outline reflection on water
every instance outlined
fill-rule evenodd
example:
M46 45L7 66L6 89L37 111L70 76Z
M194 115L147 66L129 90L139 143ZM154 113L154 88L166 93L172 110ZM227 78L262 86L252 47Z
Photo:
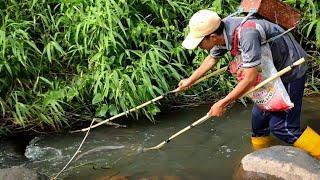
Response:
M171 142L167 144L160 150L144 152L139 151L143 147L150 147L158 144L173 134L205 115L211 106L207 105L193 108L164 113L156 117L156 124L144 122L140 124L138 122L128 128L124 128L102 127L92 130L76 160L63 175L64 179L168 179L172 180L177 179L208 179L216 178L231 179L234 170L244 155L252 151L249 143L251 126L250 123L250 117L251 107L247 108L239 104L231 108L223 118L211 118L206 122L190 130L176 138ZM82 132L78 134L73 134L50 136L38 138L32 141L28 147L25 153L29 160L26 164L27 166L52 176L64 166L76 150L84 135ZM305 125L307 124L320 131L320 117L317 111L320 106L320 102L319 98L305 98L303 109L303 119L308 120L301 122Z

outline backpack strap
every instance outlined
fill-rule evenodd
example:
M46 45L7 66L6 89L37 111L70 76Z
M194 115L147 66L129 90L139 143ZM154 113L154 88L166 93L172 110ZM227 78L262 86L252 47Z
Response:
M291 31L296 28L296 26L289 29L285 31L280 34L275 36L268 39L266 39L266 34L262 26L261 25L250 20L246 20L246 21L242 23L235 29L234 34L233 41L233 45L231 50L231 54L232 56L236 56L239 52L239 45L240 33L242 28L253 28L259 31L260 35L261 35L262 41L261 45L264 45L277 39L285 35Z
M261 25L258 24L253 21L249 20L250 21L246 21L240 24L234 31L233 41L233 45L231 51L231 55L234 56L238 55L239 53L239 43L240 35L242 28L246 28L257 29L259 32L261 36L263 41L265 41L266 37L265 31L264 30Z
M236 28L234 32L233 42L233 46L231 51L231 55L235 57L238 53L238 49L240 36L240 32L239 28L243 27L243 25L247 26L251 26L250 25L246 25L249 18L250 17L257 12L254 10L252 10L246 15L240 24L239 27ZM285 35L297 27L298 24L295 26L289 29L288 29L280 34L270 38L271 39L265 40L267 39L262 37L266 37L265 32L261 25L256 23L256 28L260 33L260 34L263 39L262 43L261 44L263 45L275 40ZM240 8L241 9L237 8L239 9L235 12L229 15L227 18L229 18L242 13L242 9Z
M298 26L295 26L285 31L280 34L270 38L271 39L265 40L267 41L262 42L262 46L263 45L272 41L273 41L278 38L288 33L297 27Z

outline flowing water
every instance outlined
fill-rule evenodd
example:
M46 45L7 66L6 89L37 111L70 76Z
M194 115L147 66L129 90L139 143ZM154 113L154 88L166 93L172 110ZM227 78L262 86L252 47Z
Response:
M251 106L245 107L240 104L236 104L221 118L213 118L179 136L159 150L144 152L139 151L143 147L150 147L158 144L173 134L205 115L209 109L209 105L200 106L192 108L187 108L163 113L155 118L156 122L155 124L145 121L137 121L127 128L101 127L95 129L91 131L78 156L61 176L65 179L137 179L211 179L215 178L224 179L231 179L242 157L252 151L250 144L250 118ZM29 144L26 149L23 156L14 157L8 152L3 151L0 155L0 162L2 165L15 165L19 161L27 167L37 170L47 175L52 176L60 170L70 159L78 147L84 136L84 133L71 134L48 136L42 136L34 138ZM303 107L302 124L304 125L308 124L319 132L320 130L320 97L314 98L305 98Z

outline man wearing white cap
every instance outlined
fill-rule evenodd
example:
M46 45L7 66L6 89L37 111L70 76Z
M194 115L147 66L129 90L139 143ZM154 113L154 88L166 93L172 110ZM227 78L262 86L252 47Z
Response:
M265 33L267 39L280 34L285 31L280 26L264 19L260 19L253 17L249 18L242 28L238 39L234 37L236 28L241 24L243 17L235 17L227 18L222 20L216 13L210 10L200 10L193 15L189 22L189 26L190 32L181 45L187 49L192 49L199 47L210 52L210 53L204 60L198 69L188 78L180 81L176 92L184 90L188 88L216 64L219 58L229 51L240 50L243 63L242 67L243 69L244 77L228 95L214 104L208 113L212 116L222 116L225 112L228 105L239 98L255 84L258 73L257 67L261 62L261 46L262 41L261 30ZM305 81L305 75L307 67L304 63L283 76L282 75L281 79L294 105L294 107L288 111L270 112L262 112L255 104L252 111L252 143L254 148L257 149L269 146L271 140L268 134L272 133L277 137L283 141L301 148L307 151L315 157L320 158L320 136L309 127L303 130L300 129L300 120L301 106ZM269 43L274 65L278 71L292 64L301 58L306 57L306 53L296 40L292 36L284 35ZM260 26L260 30L256 29Z

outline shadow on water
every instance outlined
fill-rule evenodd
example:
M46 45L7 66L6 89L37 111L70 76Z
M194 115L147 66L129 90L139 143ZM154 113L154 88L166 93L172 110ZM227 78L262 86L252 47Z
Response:
M240 104L235 104L226 114L223 118L212 118L200 125L188 131L167 144L159 150L145 152L137 151L143 147L150 147L158 144L173 134L205 115L210 107L209 105L177 110L163 113L156 117L156 124L145 121L142 123L138 121L127 128L100 127L92 130L85 143L76 161L72 162L69 168L60 176L66 179L167 179L173 180L178 179L210 179L214 178L231 179L234 171L239 164L242 157L252 151L250 145L250 133L251 127L250 120L251 106L246 108ZM28 159L26 166L52 176L60 170L72 156L76 150L84 135L83 133L40 137L33 139L27 147L25 154ZM302 124L307 124L320 132L320 118L318 110L320 107L320 98L305 98L303 107Z

